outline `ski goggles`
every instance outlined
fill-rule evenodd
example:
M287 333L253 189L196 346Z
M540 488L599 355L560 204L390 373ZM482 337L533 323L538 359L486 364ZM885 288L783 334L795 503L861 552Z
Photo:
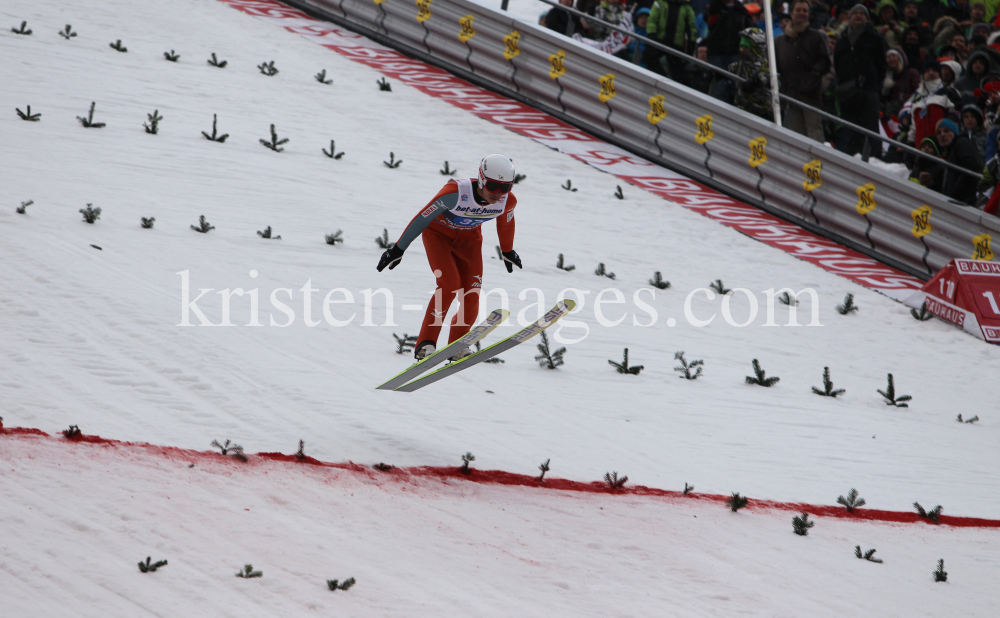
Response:
M512 183L503 182L486 179L484 187L486 191L493 193L508 193L512 188Z

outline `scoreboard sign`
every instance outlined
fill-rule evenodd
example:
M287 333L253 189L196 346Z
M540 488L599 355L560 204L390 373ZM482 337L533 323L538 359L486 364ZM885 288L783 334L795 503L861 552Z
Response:
M906 306L918 309L926 302L927 311L942 319L958 326L980 338L992 343L1000 343L1000 263L963 259L956 259L951 262L932 279L905 301Z

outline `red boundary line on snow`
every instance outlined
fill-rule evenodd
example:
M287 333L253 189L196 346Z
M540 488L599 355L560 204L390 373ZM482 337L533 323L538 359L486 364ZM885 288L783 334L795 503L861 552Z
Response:
M387 472L375 472L373 468L353 463L338 463L324 462L308 456L300 460L296 456L270 452L265 452L247 456L271 461L338 469L375 476L387 476L402 480L408 477L416 477L533 488L554 491L659 497L724 504L728 496L701 493L685 495L681 492L638 485L613 491L604 483L595 481L588 483L553 477L549 477L542 484L536 477L497 470L471 469L469 474L462 473L459 468L423 466L408 468L394 468ZM103 438L99 436L80 434L73 438L55 438L39 429L18 427L4 428L0 423L0 435L15 438L45 438L59 442L138 448L174 459L209 460L215 463L227 462L234 466L252 465L252 461L245 464L212 451L199 451L139 442L129 442ZM748 498L748 508L768 509L862 521L934 524L912 512L903 512L869 509L860 509L850 514L844 507L781 502ZM963 527L1000 528L1000 520L940 515L940 525Z
M882 292L897 300L922 287L922 281L855 251L782 220L757 208L730 198L693 180L676 174L589 135L539 110L471 84L437 68L372 42L362 45L350 44L351 40L367 40L359 35L313 17L273 0L219 0L245 13L279 25L289 31L305 37L354 61L364 64L434 97L448 102L479 117L549 146L633 185L708 217L764 243L861 285Z

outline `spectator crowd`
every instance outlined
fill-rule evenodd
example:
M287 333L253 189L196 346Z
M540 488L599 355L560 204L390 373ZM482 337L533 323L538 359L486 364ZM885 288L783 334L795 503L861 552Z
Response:
M834 122L786 100L782 102L781 119L784 127L847 153L907 165L911 180L962 203L999 216L1000 142L1000 0L867 0L791 0L772 3L774 50L780 92L788 98L822 110L844 121ZM623 33L554 7L540 18L543 26L769 120L773 120L770 68L763 9L750 0L568 0L560 3L623 29ZM867 136L844 123L856 125L919 149L929 157L916 156L897 146ZM685 55L671 54L626 33L639 34ZM739 83L694 61L692 57L739 76ZM963 174L942 161L976 173Z

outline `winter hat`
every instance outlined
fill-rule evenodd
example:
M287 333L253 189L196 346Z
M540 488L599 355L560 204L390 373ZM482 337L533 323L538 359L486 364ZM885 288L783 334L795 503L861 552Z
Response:
M973 104L968 104L963 107L961 111L963 118L965 113L970 113L974 114L977 120L977 124L981 129L983 122L983 112L977 105Z
M921 73L923 73L930 69L932 69L940 73L941 69L941 64L938 60L934 59L928 59L924 64L922 68Z
M960 63L954 60L949 60L941 61L942 67L946 66L951 69L956 80L962 73L962 67Z
M890 54L895 55L899 60L902 68L906 69L907 64L906 55L898 48L895 47L890 49L887 53L887 55Z
M955 135L959 135L960 133L958 126L954 121L948 118L942 118L936 125L935 129L942 128L946 129L954 133Z
M870 17L869 16L869 12L867 8L862 4L858 4L850 9L849 15L859 11L863 12L866 18Z
M987 40L987 44L990 45L997 43L1000 38L1000 31L991 33Z
M924 144L928 144L932 146L934 151L934 154L940 156L940 151L939 146L935 138L931 137L925 137L918 146L922 147Z
M649 8L641 8L636 12L635 16L636 20L643 15L650 15L651 11Z

